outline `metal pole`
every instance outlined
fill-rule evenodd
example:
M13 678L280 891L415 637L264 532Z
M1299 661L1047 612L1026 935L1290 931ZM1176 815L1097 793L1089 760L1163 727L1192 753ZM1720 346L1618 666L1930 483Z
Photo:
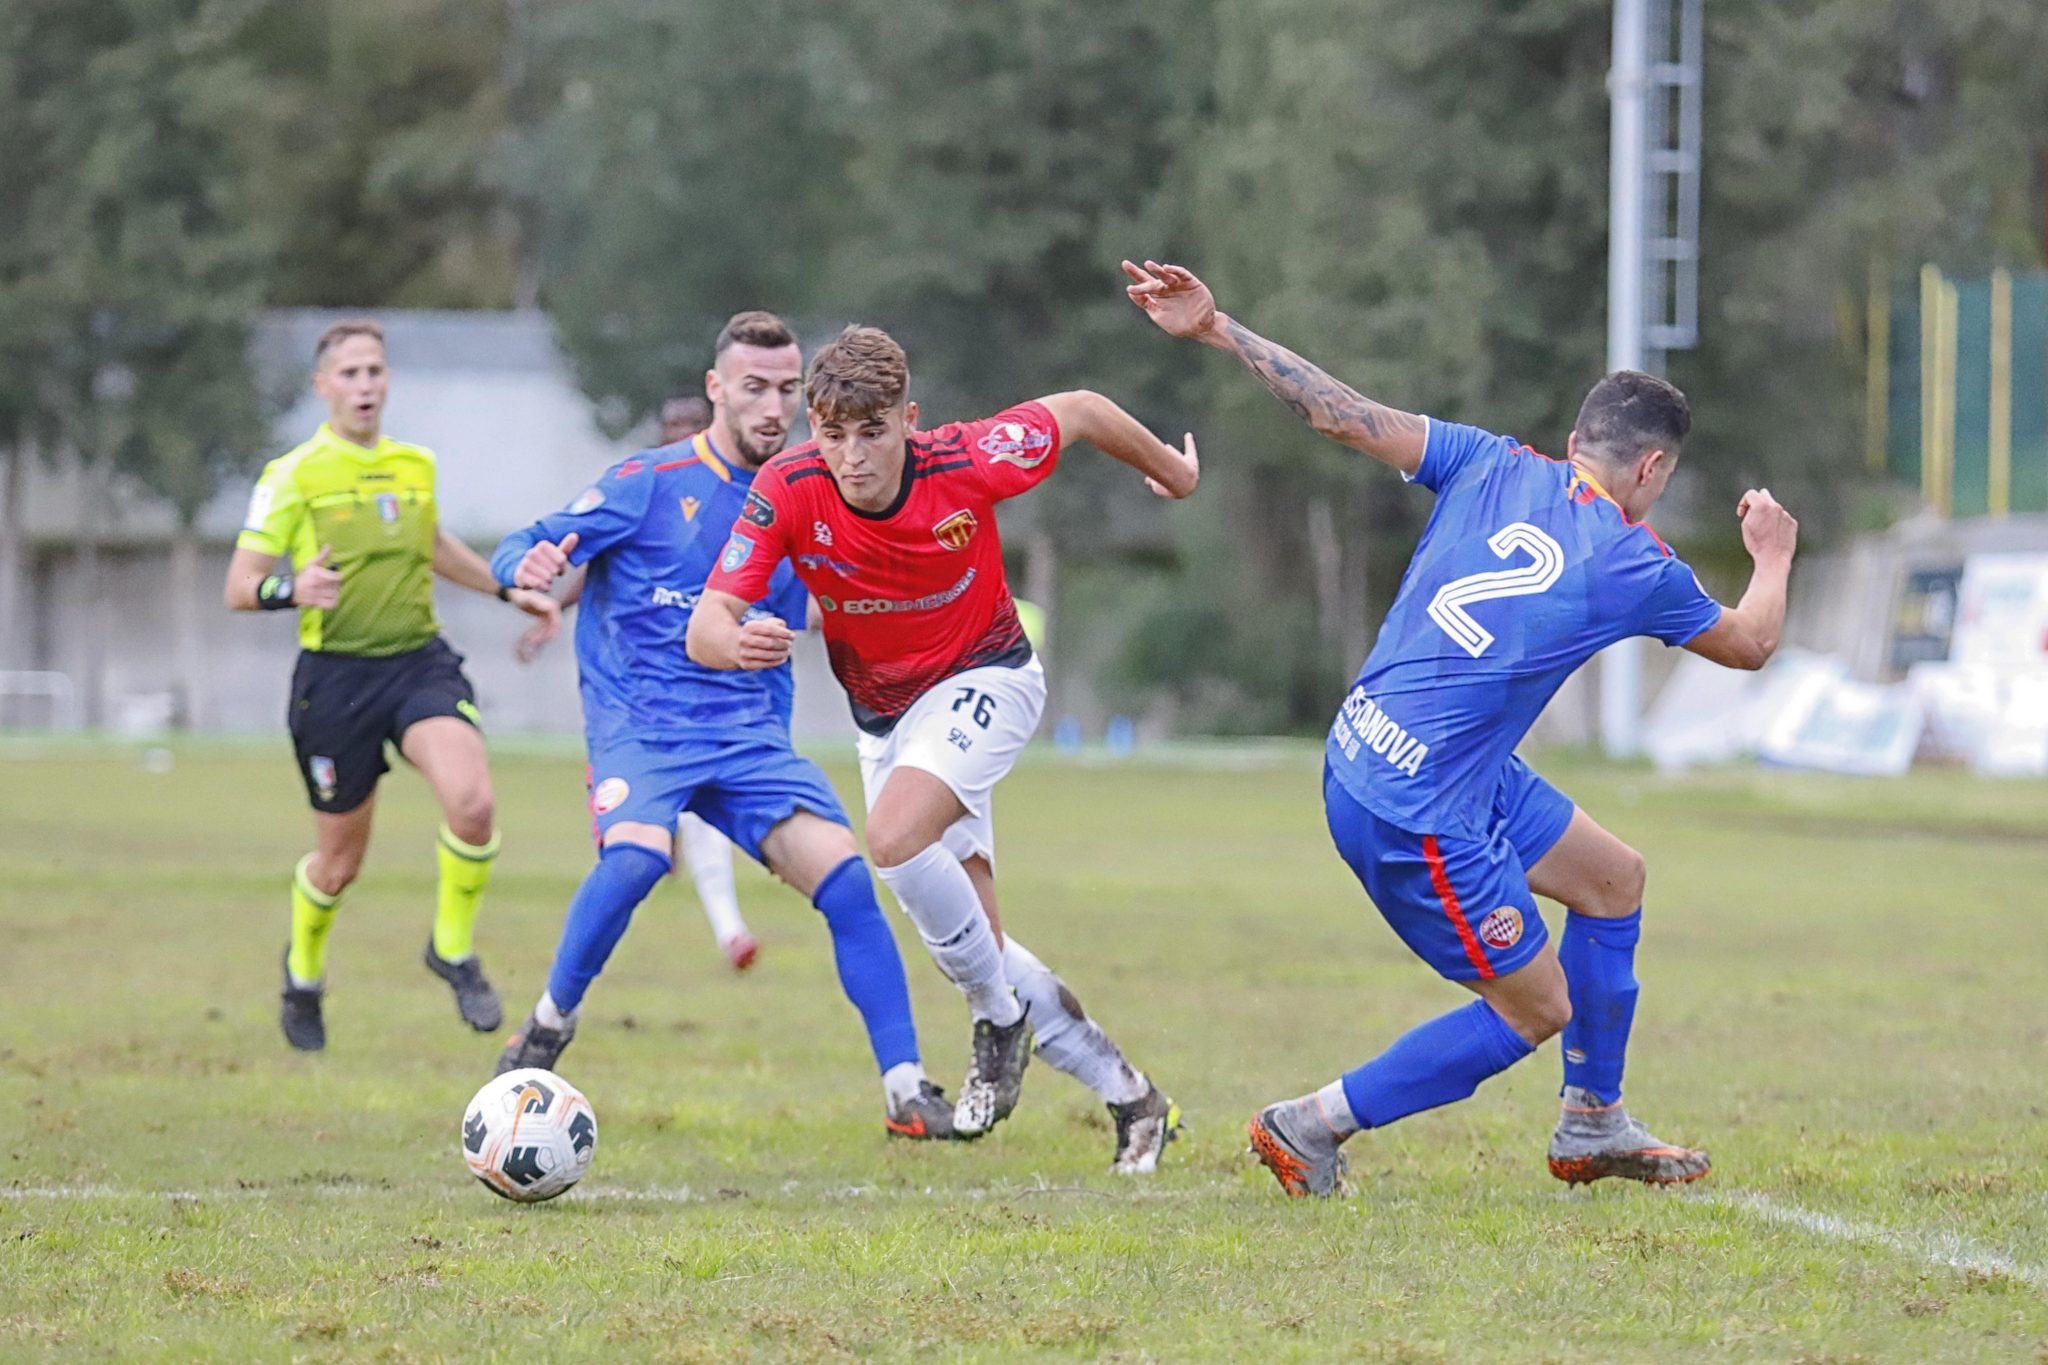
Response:
M1990 411L1989 415L1987 511L1994 519L2008 516L2011 508L2012 414L2012 278L2010 272L2000 267L1992 272L1990 290Z
M1649 78L1647 68L1649 29L1648 0L1615 0L1609 89L1611 106L1607 366L1610 371L1644 367L1646 257L1644 222L1647 195L1646 154ZM1638 751L1642 687L1641 641L1628 639L1609 647L1599 655L1599 716L1602 747L1610 756L1630 756Z
M1889 442L1889 410L1890 282L1889 271L1882 257L1873 254L1870 264L1867 306L1866 359L1866 464L1871 473L1882 475L1886 471Z

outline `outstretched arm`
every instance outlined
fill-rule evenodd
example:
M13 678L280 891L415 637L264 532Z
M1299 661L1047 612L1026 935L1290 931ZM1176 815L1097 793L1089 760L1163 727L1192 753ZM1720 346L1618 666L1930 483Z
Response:
M1180 500L1194 492L1199 478L1199 463L1192 433L1186 434L1179 450L1157 439L1144 425L1110 399L1091 391L1081 390L1049 395L1038 400L1055 418L1063 445L1083 440L1144 475L1149 489L1161 496Z
M1289 350L1270 341L1216 309L1210 289L1185 268L1148 261L1141 267L1125 260L1121 266L1132 281L1126 295L1168 334L1194 339L1235 356L1278 398L1319 434L1360 451L1410 476L1420 467L1427 439L1426 419L1373 401Z
M494 576L489 564L471 548L443 529L437 528L432 564L432 571L446 580L486 595L499 597L542 622L550 639L560 627L560 607L547 595L518 588L505 590Z

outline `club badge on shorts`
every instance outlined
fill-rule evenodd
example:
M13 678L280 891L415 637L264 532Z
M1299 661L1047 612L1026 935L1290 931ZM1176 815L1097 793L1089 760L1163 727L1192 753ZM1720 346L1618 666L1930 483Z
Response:
M1489 946L1498 949L1509 948L1516 944L1522 936L1524 927L1522 913L1514 906L1503 906L1488 914L1481 922L1478 928L1479 938Z
M630 792L629 784L622 778L607 778L597 784L592 792L591 805L595 814L603 815L619 807L627 798Z
M309 759L308 768L319 796L322 801L333 800L337 787L337 776L336 767L331 757L315 755Z

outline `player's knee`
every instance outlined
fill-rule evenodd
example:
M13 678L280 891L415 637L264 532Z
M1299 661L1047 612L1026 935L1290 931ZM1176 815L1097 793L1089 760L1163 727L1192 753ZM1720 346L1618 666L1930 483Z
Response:
M916 857L930 846L930 841L911 828L884 823L870 826L867 833L870 856L878 869L887 870L900 866Z
M488 842L494 826L495 812L494 794L488 785L482 783L460 789L451 795L445 806L445 816L450 829L457 837L468 843L481 844Z
M317 890L328 896L337 896L351 885L359 876L363 854L359 851L317 854L307 867L307 878Z
M1546 995L1539 1003L1531 1023L1543 1040L1560 1034L1571 1021L1573 1012L1568 992L1561 984L1559 989Z
M1572 1019L1572 1009L1568 993L1560 981L1558 989L1516 1001L1507 1009L1501 1011L1509 1026L1533 1047L1539 1045L1562 1032Z
M1624 846L1614 874L1610 881L1610 903L1605 912L1612 917L1621 917L1632 913L1644 903L1647 875L1646 862L1641 853L1631 847Z

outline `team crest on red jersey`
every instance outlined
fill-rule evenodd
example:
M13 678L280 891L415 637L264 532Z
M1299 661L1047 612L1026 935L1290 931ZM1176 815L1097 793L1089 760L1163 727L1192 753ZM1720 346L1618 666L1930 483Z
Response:
M1511 947L1519 941L1523 933L1523 917L1515 906L1502 906L1487 915L1481 922L1478 929L1479 936L1488 946L1499 949Z
M970 510L962 510L954 513L935 525L932 531L940 543L950 550L964 549L973 537L978 525L977 520Z

